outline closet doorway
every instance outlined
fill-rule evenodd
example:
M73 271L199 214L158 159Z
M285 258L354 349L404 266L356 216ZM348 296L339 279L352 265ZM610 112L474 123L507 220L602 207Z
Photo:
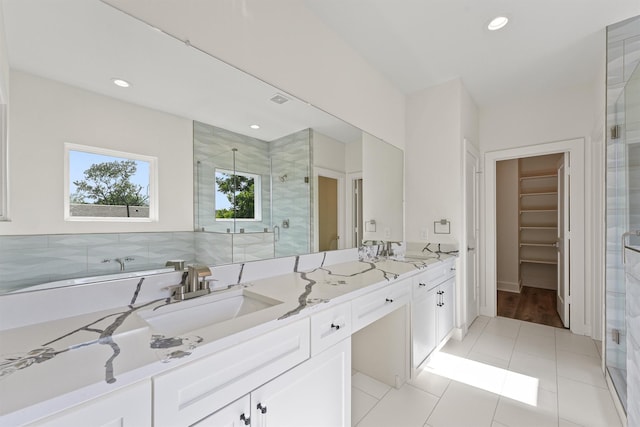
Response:
M497 315L557 327L569 327L570 316L569 307L568 253L570 249L567 237L569 191L567 169L569 153L548 154L496 161L496 225L497 247Z

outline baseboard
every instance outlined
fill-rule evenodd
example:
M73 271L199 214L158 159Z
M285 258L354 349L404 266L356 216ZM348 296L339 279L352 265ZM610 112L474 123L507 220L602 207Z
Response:
M497 284L497 290L502 291L518 293L520 293L521 289L521 285L522 286L520 282L514 282L498 281Z

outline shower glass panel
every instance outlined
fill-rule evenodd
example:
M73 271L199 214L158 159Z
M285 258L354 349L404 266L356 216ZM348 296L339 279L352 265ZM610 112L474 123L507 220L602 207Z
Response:
M606 319L605 353L606 367L622 404L626 411L627 403L627 338L625 305L626 301L625 275L622 259L621 237L626 231L640 229L640 66L640 16L612 26L608 28L607 105L606 216L607 226L605 315Z

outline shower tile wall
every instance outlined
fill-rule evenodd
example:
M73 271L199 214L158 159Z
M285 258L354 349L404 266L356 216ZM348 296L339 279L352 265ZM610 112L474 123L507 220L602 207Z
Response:
M629 333L627 337L627 345L630 350L627 354L628 377L627 378L629 399L627 406L627 426L636 426L640 425L640 251L640 245L635 250L627 249L627 263L626 267L627 289L627 303L628 325Z
M233 160L231 148L236 148L236 170L261 175L262 197L262 221L238 221L234 229L237 234L243 227L245 234L260 233L267 229L269 235L258 237L234 237L233 256L234 262L285 256L309 252L311 239L312 181L310 176L311 152L310 130L303 130L276 140L266 142L202 123L194 122L194 155L197 166L194 170L196 186L196 196L194 209L196 229L223 233L234 230L232 221L216 221L214 216L215 208L214 172L216 168L233 169ZM247 239L254 241L252 245L245 244ZM275 232L273 226L278 226Z
M120 264L114 259L129 257L133 259L126 263L126 270L131 271L153 269L163 266L168 259L183 259L188 262L195 262L194 232L169 232L163 233L80 234L17 236L0 236L0 294L38 284L65 279L120 272Z
M622 234L637 224L633 216L637 213L638 195L637 183L640 176L640 150L635 149L633 144L640 142L640 108L634 96L639 87L637 79L640 75L636 70L640 59L640 16L608 27L607 32L607 185L606 211L607 231L606 266L606 336L605 340L606 364L623 405L627 402L627 318L628 296L625 284L625 278L620 241ZM620 331L619 344L614 341L614 331ZM618 125L617 136L610 130Z
M269 146L266 142L202 123L194 121L194 158L196 162L194 169L194 180L197 184L194 203L195 221L196 229L208 231L226 232L228 228L232 232L239 232L239 228L244 228L246 232L260 232L271 225L269 204L270 194L270 171ZM215 221L215 168L233 170L233 161L232 148L237 148L235 164L237 171L261 175L262 221L237 221L236 231L232 221Z
M311 221L313 185L313 180L310 174L310 164L312 164L311 135L312 130L304 130L270 142L270 148L269 152L272 162L273 190L272 194L273 214L273 224L280 227L279 237L276 232L276 257L295 255L311 251L310 243L312 239ZM289 220L289 229L283 226L283 220Z

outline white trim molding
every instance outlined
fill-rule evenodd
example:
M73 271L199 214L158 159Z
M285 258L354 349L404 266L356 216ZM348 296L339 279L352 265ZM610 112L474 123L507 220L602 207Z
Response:
M497 247L496 232L496 161L558 153L570 153L570 192L569 199L570 247L571 307L570 328L573 333L584 335L591 335L590 327L589 296L590 289L585 282L585 232L585 138L571 139L485 153L484 182L484 261L484 271L482 275L480 309L481 314L492 317L497 316L497 268L496 251Z

